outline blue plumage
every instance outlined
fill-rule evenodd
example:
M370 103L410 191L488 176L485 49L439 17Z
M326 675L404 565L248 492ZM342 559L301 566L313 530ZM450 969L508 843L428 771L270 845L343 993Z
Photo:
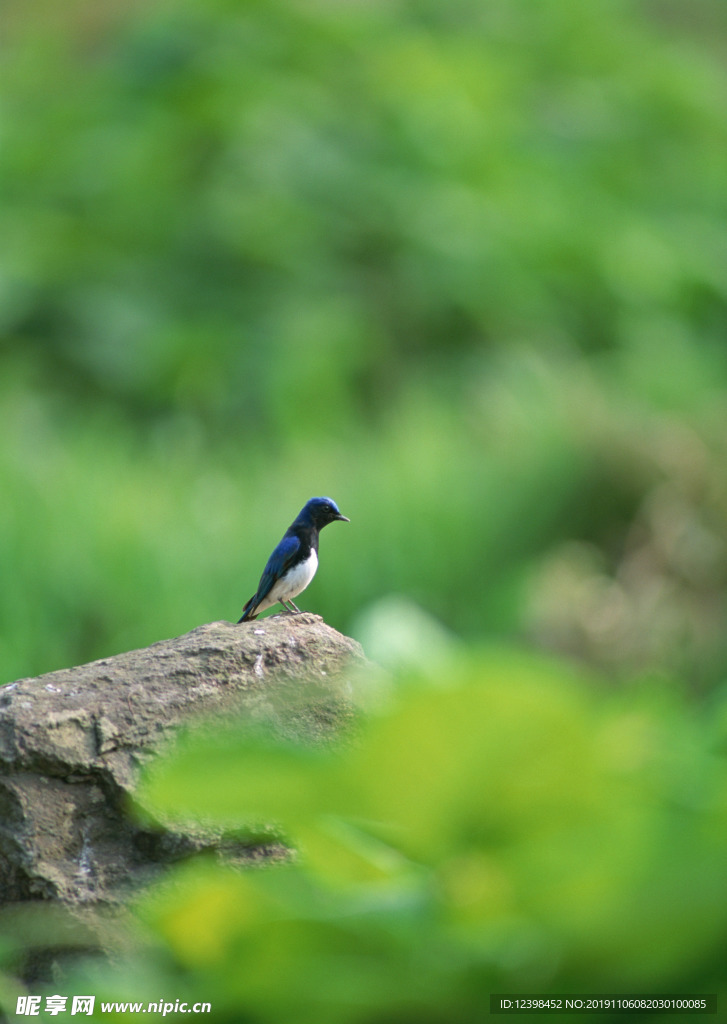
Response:
M308 586L316 572L318 561L318 551L319 531L331 521L351 521L341 514L335 502L331 498L317 497L309 500L289 528L271 555L263 572L256 592L244 607L239 623L254 619L262 611L279 603L288 611L300 611L292 600Z

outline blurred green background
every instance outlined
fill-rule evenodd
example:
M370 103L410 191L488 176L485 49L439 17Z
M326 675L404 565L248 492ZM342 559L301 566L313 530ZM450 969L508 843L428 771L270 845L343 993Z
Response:
M704 687L723 671L727 518L725 309L727 301L725 68L727 17L721 0L700 3L536 0L515 3L219 1L97 5L77 0L66 5L9 3L3 59L0 452L1 665L6 680L143 645L217 618L236 619L273 545L308 496L330 493L353 522L324 534L321 571L302 602L341 629L352 630L358 613L384 594L403 593L462 636L512 635L574 653L619 672L665 664Z
M486 638L557 653L611 684L655 679L695 701L719 700L726 666L727 492L727 233L727 10L722 0L516 0L307 0L170 0L140 4L8 0L4 34L0 246L0 661L4 681L142 646L214 619L236 620L272 547L308 496L330 493L352 521L324 532L320 571L301 603L365 642L370 653L448 632L473 645Z

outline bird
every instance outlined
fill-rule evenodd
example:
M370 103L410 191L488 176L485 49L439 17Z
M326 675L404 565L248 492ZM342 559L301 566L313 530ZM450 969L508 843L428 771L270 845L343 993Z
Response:
M260 579L256 592L245 605L238 624L255 619L259 613L279 603L290 613L301 611L292 600L309 585L315 574L318 566L319 531L333 521L351 522L347 517L341 514L334 500L327 497L314 497L307 501L270 556Z

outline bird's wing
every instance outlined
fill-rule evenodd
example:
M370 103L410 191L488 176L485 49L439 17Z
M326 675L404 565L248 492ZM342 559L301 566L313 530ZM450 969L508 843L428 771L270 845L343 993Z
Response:
M275 583L288 569L293 564L301 546L301 541L295 535L286 535L275 548L268 561L262 574L254 600L256 606L262 602L269 593Z

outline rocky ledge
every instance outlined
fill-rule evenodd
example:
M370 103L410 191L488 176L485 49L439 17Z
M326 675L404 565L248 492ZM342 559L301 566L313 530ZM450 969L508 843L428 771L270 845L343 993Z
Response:
M177 727L232 712L271 719L280 727L323 740L350 711L347 690L351 676L365 661L360 645L327 626L318 615L278 615L237 626L222 622L200 626L184 636L77 667L19 680L0 687L0 903L52 900L75 908L119 904L128 892L178 858L231 840L200 831L172 832L143 825L127 807L142 765L162 751ZM273 842L236 849L236 856L256 860L281 854Z

